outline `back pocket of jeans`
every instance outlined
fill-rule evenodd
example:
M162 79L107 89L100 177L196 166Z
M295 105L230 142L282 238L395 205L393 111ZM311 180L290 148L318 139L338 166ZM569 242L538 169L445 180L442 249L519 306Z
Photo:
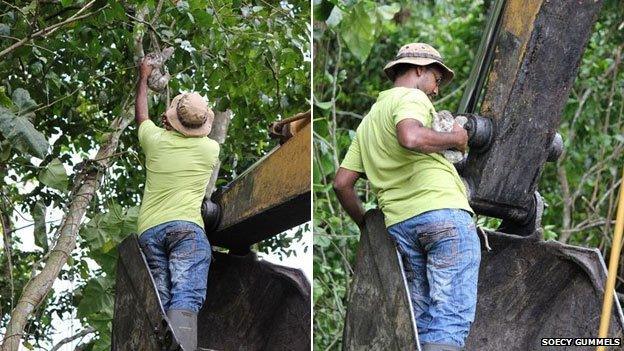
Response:
M420 243L427 253L428 261L432 263L435 268L447 268L456 264L458 251L459 237L459 231L453 224L435 224L437 225L432 225L420 232L418 238Z
M180 227L168 229L166 233L168 245L168 249L170 258L187 258L195 253L197 244L196 241L196 233L193 227L182 226Z

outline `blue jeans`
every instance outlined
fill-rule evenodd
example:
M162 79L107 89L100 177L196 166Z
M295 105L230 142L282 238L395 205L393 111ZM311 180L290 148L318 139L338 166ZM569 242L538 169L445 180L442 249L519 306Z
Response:
M156 286L164 311L171 309L182 310L187 310L197 313L200 309L206 297L208 271L211 260L211 248L203 229L195 223L187 221L171 221L153 227L143 232L138 241L144 254Z
M421 344L434 343L464 347L476 311L478 273L481 256L480 243L471 215L467 211L456 209L442 209L423 213L389 227L388 231L395 241L403 263Z

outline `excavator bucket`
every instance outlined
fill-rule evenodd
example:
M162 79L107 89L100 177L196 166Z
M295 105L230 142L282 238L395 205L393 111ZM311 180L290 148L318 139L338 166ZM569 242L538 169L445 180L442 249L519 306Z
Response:
M310 310L310 284L299 270L272 264L258 259L252 252L244 257L215 252L209 275L207 299L198 316L198 348L210 350L309 350L311 317ZM136 236L132 235L120 244L117 274L112 346L112 351L149 350L182 350L168 323L144 257L140 250Z
M486 232L491 251L483 250L479 278L476 318L467 341L467 350L497 351L502 350L517 351L545 349L541 338L597 338L607 271L599 250L566 245L556 241L544 241L535 236L525 237L497 232ZM614 297L614 308L612 313L609 337L624 337L624 318L618 300ZM556 348L563 350L596 349L587 345L583 348L574 346ZM608 350L622 350L619 346Z
M365 229L361 235L356 259L354 277L348 298L348 310L346 316L343 340L343 350L414 350L416 345L420 351L415 323L405 277L400 257L390 237L386 233L383 216L379 210L370 210L365 217Z
M491 252L481 236L482 258L479 275L477 311L466 345L466 350L493 351L520 351L545 349L541 343L542 338L591 338L597 335L606 278L606 270L599 250L575 247L552 241L544 241L534 236L525 237L496 232L486 232ZM394 244L385 227L382 211L372 210L367 212L358 250L344 331L343 350L420 350L402 267ZM610 326L610 337L624 337L624 319L620 305L616 298ZM569 350L592 349L591 347L563 346L556 350ZM620 350L620 347L606 350Z
M137 350L181 350L179 345L166 319L156 288L145 259L140 249L136 235L131 235L122 242L118 248L119 257L117 262L115 301L112 331L111 351Z

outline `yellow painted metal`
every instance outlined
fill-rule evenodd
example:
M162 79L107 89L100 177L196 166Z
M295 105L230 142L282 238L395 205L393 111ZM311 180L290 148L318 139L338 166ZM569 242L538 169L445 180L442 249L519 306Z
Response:
M520 68L524 56L532 34L535 20L544 0L508 0L505 5L501 27L502 34L508 37L515 47L513 55L500 59L495 59L489 74L484 98L481 109L481 115L492 117L496 119L502 117L502 112L512 88L514 84L502 83L498 82L506 82L518 76L517 72ZM505 76L503 78L496 73L502 70L496 68L500 66L504 67Z
M216 232L209 234L210 242L218 246L231 248L235 247L242 248L310 220L311 148L311 125L309 124L298 133L255 164L233 181L218 200L222 210L222 217Z
M608 331L611 319L615 285L617 274L617 270L620 257L622 240L622 236L624 228L624 169L623 167L622 177L622 181L620 184L620 189L618 207L616 217L616 223L613 238L609 263L607 280L605 289L602 314L600 319L599 334L599 338L606 338L608 335ZM597 351L604 351L606 347L602 346L597 347Z
M310 190L310 127L309 125L302 131L272 153L242 179L237 179L229 190L223 195L221 203L230 205L235 203L237 206L227 206L223 208L223 216L218 230L225 228L276 205L288 199Z

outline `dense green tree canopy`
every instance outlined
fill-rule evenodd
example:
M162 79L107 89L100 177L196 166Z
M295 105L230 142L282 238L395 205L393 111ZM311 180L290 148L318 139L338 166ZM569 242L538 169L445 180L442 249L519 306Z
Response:
M313 42L314 54L314 178L314 348L336 350L340 348L347 293L360 231L341 208L331 189L334 174L349 145L355 129L381 91L392 87L381 70L402 45L413 42L426 42L436 47L456 74L454 81L442 90L434 105L439 110L456 111L472 66L492 1L443 0L435 1L337 1L317 0L314 4ZM623 114L624 102L624 87L621 61L624 19L624 9L618 1L606 1L587 48L574 87L562 116L560 131L564 138L566 151L558 163L546 165L538 188L548 204L542 221L546 239L553 239L572 244L599 248L606 258L610 249L618 184L624 162ZM367 182L360 180L356 186L367 209L376 206L374 197ZM499 220L480 216L478 224L496 229ZM620 293L624 291L624 279L620 279L617 288ZM620 277L624 277L624 270L620 267Z
M136 59L145 53L173 46L175 54L165 65L172 76L168 93L171 98L181 91L194 90L205 96L216 111L231 110L233 116L226 141L221 150L221 171L217 186L226 184L277 144L268 137L267 127L272 121L308 110L310 91L310 5L304 1L254 1L146 0L128 1L46 0L40 1L1 1L0 9L0 208L4 225L4 248L1 252L0 299L1 328L6 326L10 312L31 275L40 269L57 237L53 237L58 221L46 222L46 215L65 213L79 171L93 163L82 162L94 154L111 133L111 121L132 111L136 73ZM61 272L61 278L76 289L54 291L37 308L26 329L24 346L49 348L52 315L62 319L75 317L98 332L87 348L100 350L109 349L116 245L135 228L136 217L145 179L142 155L136 135L136 126L131 124L122 134L109 168L100 170L105 176L89 208L78 238L78 246ZM156 121L167 105L167 95L152 94L149 99L150 116ZM273 240L259 245L260 250L288 249L284 240ZM20 243L26 235L35 235L36 250L26 250ZM31 225L19 231L13 224L25 221Z

